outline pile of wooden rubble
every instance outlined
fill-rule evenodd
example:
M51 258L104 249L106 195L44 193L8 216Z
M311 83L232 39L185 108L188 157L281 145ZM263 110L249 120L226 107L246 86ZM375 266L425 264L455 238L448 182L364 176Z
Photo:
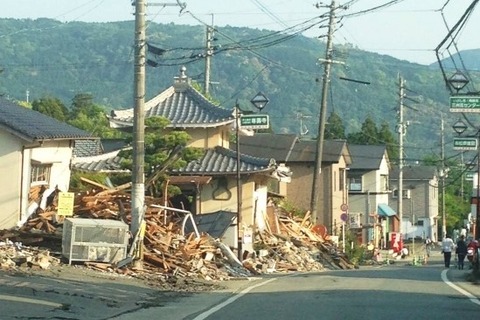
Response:
M297 219L277 209L275 215L270 215L266 230L255 235L254 247L259 249L240 262L228 247L218 240L204 233L197 238L194 233L182 236L181 227L182 217L167 213L161 209L150 206L154 204L162 204L163 200L146 197L145 202L147 209L145 216L146 226L143 254L143 270L138 270L129 265L119 267L113 264L90 262L84 264L88 267L104 271L136 275L150 273L189 278L199 278L209 280L222 280L274 272L309 271L317 271L325 269L347 269L355 267L344 256L337 251L334 245L312 231L312 227L307 218ZM130 216L130 195L125 191L130 186L126 185L112 189L102 186L101 190L77 195L75 199L74 217L122 220L128 224ZM47 263L57 263L58 258L54 258L46 252L38 249L31 249L31 252L25 253L26 249L10 241L8 235L0 233L0 259L2 267L13 267L21 261L14 254L32 256L28 260L43 268L48 267ZM44 210L40 210L29 219L21 229L23 233L34 233L37 238L48 234L56 234L60 242L62 222L56 215L55 200L52 205ZM42 242L38 241L37 245L41 248Z

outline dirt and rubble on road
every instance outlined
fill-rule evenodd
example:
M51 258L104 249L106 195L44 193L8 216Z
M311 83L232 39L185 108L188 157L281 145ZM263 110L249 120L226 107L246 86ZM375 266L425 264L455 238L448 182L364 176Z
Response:
M219 240L205 233L199 234L193 233L185 234L182 225L184 217L165 210L160 206L151 206L164 204L163 199L145 197L146 210L144 219L146 223L142 254L142 268L136 268L130 264L120 266L116 263L85 261L81 263L67 263L62 255L62 232L64 217L57 214L57 201L55 196L50 196L50 203L43 209L39 209L18 229L0 231L0 269L26 272L63 273L107 277L115 279L130 279L141 280L148 285L168 290L203 291L215 288L216 284L226 280L239 279L270 273L317 271L328 269L353 269L354 265L349 262L347 257L338 250L332 242L315 232L307 213L304 218L297 218L278 207L268 215L263 232L256 232L253 240L256 251L246 255L241 262L231 250ZM130 203L129 184L114 188L102 187L90 191L75 194L73 217L79 218L119 220L130 224ZM41 190L31 190L31 199L41 198Z

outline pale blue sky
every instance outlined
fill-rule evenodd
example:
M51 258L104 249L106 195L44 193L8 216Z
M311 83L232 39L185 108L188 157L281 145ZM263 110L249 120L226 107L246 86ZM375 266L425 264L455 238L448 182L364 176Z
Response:
M436 62L434 50L447 33L443 17L451 28L474 0L403 0L394 5L370 13L348 17L348 15L386 3L391 0L336 0L337 5L351 4L348 9L338 11L338 15L347 15L341 22L341 27L335 32L334 43L350 43L360 49L390 55L400 59L426 64ZM147 8L147 19L158 23L195 24L214 24L218 26L230 25L264 29L281 30L296 25L325 13L327 8L315 8L316 1L303 0L180 0L187 4L186 10L180 14L178 6L152 6ZM33 18L46 17L64 21L81 21L94 22L128 20L134 20L134 11L130 0L0 0L0 18ZM477 32L480 28L480 5L478 5L458 38L458 46L460 50L480 48L480 37ZM327 29L315 27L304 34L308 36L315 37L325 35ZM176 0L147 1L151 4L176 4ZM447 3L442 14L440 10ZM330 0L322 1L329 4Z

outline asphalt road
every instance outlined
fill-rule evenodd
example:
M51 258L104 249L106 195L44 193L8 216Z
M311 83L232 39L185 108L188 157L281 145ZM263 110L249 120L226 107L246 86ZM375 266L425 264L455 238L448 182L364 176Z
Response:
M316 273L283 275L277 274L248 280L228 281L223 289L200 293L178 293L147 286L134 279L129 279L116 276L93 277L76 270L77 275L73 276L71 271L53 272L43 276L11 273L0 273L0 319L89 319L141 320L145 319L166 320L187 319L191 320L240 319L260 319L264 320L299 319L420 319L478 318L480 314L480 285L474 285L465 279L472 271L443 268L440 254L434 254L428 265L410 266L407 259L388 265L362 267L358 270L327 271ZM69 272L67 276L61 272Z

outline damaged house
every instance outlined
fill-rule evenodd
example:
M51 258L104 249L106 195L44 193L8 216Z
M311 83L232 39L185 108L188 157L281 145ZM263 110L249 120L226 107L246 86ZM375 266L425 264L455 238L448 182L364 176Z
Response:
M278 164L286 166L291 170L292 174L290 183L275 182L275 191L287 198L289 202L299 209L306 211L310 208L311 194L315 164L316 140L302 139L292 134L272 134L267 133L244 137L240 140L241 150L258 157L265 157L269 155L275 159ZM342 204L348 204L348 194L346 182L346 177L347 168L351 163L350 153L345 140L326 140L322 162L321 183L319 199L319 213L315 220L319 224L324 226L329 235L338 235L341 230L341 222Z
M0 194L0 229L7 229L22 225L37 208L45 206L49 196L54 190L68 191L70 178L72 154L76 140L95 140L89 133L45 115L0 97L0 179L3 190Z
M222 108L209 101L191 85L191 81L185 73L186 69L182 66L179 77L175 77L173 85L145 103L145 118L159 116L167 118L170 122L166 130L184 130L192 137L188 147L202 148L204 152L202 157L189 163L183 168L169 172L170 176L168 183L179 186L188 202L183 206L193 213L198 224L202 225L201 218L210 215L216 215L211 221L223 220L220 224L225 225L222 241L233 248L237 248L237 221L241 220L240 233L244 250L252 250L252 232L257 227L262 227L262 222L266 215L267 199L267 187L271 179L278 179L276 161L269 157L255 157L241 152L239 161L240 165L237 171L237 152L230 150L230 136L235 124L235 116L233 111ZM125 130L133 127L134 109L114 110L109 117L111 127ZM237 174L240 175L241 205L240 219L236 220L238 209Z

